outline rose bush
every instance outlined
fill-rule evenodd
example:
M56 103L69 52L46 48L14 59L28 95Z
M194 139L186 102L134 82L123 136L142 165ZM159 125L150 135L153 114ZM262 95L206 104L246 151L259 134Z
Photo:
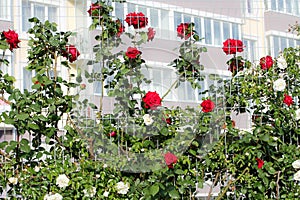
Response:
M206 97L195 107L167 107L164 102L164 97L174 88L183 83L188 83L195 89L200 87L199 82L205 79L202 73L204 67L200 62L200 54L207 49L199 45L199 36L193 29L193 24L189 23L187 27L181 23L178 37L184 40L177 50L178 57L169 64L179 77L163 95L153 91L144 90L142 86L150 83L140 71L147 61L143 60L140 46L153 40L153 30L143 31L149 22L143 13L131 13L127 15L126 22L136 30L133 34L125 32L122 22L110 15L113 8L102 1L95 1L87 12L92 19L90 30L101 29L95 37L96 44L93 48L95 55L93 62L101 65L100 71L89 71L79 67L75 76L76 82L66 80L57 74L57 64L70 69L69 62L75 62L80 56L79 50L68 42L72 32L59 32L55 23L41 22L36 18L30 19L34 26L27 32L31 35L27 69L34 72L32 91L21 91L13 86L14 78L0 71L1 82L0 87L7 97L11 110L0 115L2 122L13 125L16 129L16 141L0 142L1 154L6 162L1 163L0 180L0 192L5 190L10 198L44 199L193 199L197 184L200 188L209 181L212 187L218 185L221 190L217 199L297 199L300 192L298 162L300 155L298 144L300 111L298 103L300 78L299 68L300 58L300 48L285 49L279 57L271 60L266 57L262 64L255 65L235 54L242 52L244 47L240 40L230 39L224 42L223 52L234 56L227 63L233 76L230 80L226 80L221 88L210 87L211 96ZM102 83L103 89L99 99L99 104L95 105L82 97L80 93L95 81ZM231 118L232 111L238 114L248 112L251 116L252 129L242 130ZM103 113L104 90L115 99L113 113ZM18 37L8 40L1 34L1 51L11 50L10 41L15 49L19 42ZM116 52L123 37L131 41L127 49ZM95 118L85 116L92 110L97 110ZM204 142L213 139L218 139L211 147ZM9 62L2 58L0 63L5 65ZM78 93L72 94L68 92L76 88ZM63 131L59 128L59 123L64 123ZM30 141L24 136L30 135ZM221 109L219 105L227 105Z

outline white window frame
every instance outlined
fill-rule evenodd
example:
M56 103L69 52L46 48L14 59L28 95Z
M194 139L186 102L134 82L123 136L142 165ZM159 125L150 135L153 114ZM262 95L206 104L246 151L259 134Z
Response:
M6 16L4 16L0 15L0 20L7 21L11 21L12 18L11 13L12 6L11 5L11 0L1 0L0 7L1 7L0 11L1 13L2 9L6 11L6 13L7 11ZM5 7L1 5L5 5L6 3L6 6Z
M271 56L276 57L277 57L280 52L275 52L274 48L274 37L279 37L279 47L280 51L283 51L285 47L283 48L281 45L281 39L285 39L286 41L287 47L289 44L289 39L292 39L294 43L294 47L295 47L299 44L296 43L300 43L299 39L297 39L295 35L287 33L280 32L276 31L269 31L271 32L267 32L267 34L266 34L269 41L269 46L268 48L270 52Z
M52 0L51 3L45 3L45 1L43 0L24 0L27 1L29 3L30 7L30 14L29 18L31 18L35 16L34 13L34 5L39 5L44 6L45 12L45 20L47 20L49 19L49 15L48 11L49 7L55 7L57 8L57 12L56 17L58 23L59 20L60 4L59 0ZM20 27L20 31L21 29L23 34L25 32L28 30L23 30L23 20L27 20L29 19L24 19L22 18L23 14L23 9L20 10L22 10L21 16ZM21 0L21 5L23 2L23 0ZM21 7L22 8L22 4Z
M299 16L300 14L300 4L299 0L291 0L291 12L288 12L287 9L287 0L282 0L283 2L283 7L282 9L284 10L280 10L279 5L279 0L275 0L273 1L275 1L275 9L272 9L272 1L274 0L271 0L267 0L267 10L277 12L283 13L285 14ZM296 10L295 4L298 4L298 10Z

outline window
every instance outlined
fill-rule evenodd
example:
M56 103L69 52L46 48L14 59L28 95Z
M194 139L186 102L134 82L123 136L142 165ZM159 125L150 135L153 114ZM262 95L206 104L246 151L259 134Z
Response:
M115 16L122 21L124 20L124 3L120 3L116 2L115 5Z
M204 20L205 32L205 36L204 40L205 38L205 43L208 44L212 44L212 33L211 29L212 29L211 23L211 19L205 18Z
M9 20L11 20L11 12L10 8L11 8L10 4L11 0L1 0L0 3L0 19Z
M4 127L0 127L1 128L0 133L0 142L7 141L15 140L14 139L13 129L11 128L7 128L7 129Z
M293 39L295 38L291 38L280 36L270 36L269 39L269 50L272 56L277 57L281 51L282 51L286 48L291 47L295 47L300 44L300 41L298 40Z
M254 59L256 59L256 51L255 53L256 49L256 41L254 40L244 39L243 41L245 48L244 47L245 58L250 61L253 62L254 62Z
M58 9L57 7L52 5L44 4L33 2L31 2L27 0L23 0L22 3L22 31L27 31L31 26L31 25L28 20L28 19L32 17L36 17L40 19L42 21L48 20L51 22L57 22L58 20Z
M230 28L230 24L228 22L224 22L223 25L223 41L224 41L229 38L230 38L230 31L231 33Z
M299 15L299 0L268 0L268 4L267 8L272 9L270 10L281 12L295 15Z
M8 66L3 64L2 64L0 69L1 69L4 74L14 75L13 74L12 59L11 55L9 55L11 53L6 52L8 55L5 55L4 60L7 60L9 62ZM0 53L2 54L1 50Z
M23 90L27 90L29 91L31 90L32 82L32 72L28 70L24 67L23 70Z
M218 21L214 21L213 26L214 24L214 44L216 45L220 45L222 44L222 40L221 31L220 22Z

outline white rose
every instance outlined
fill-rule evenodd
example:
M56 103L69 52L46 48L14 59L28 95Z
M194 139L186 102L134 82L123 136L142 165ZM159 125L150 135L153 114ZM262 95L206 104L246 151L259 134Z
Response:
M287 63L284 57L282 56L284 55L280 55L277 59L277 64L278 68L283 69L287 68Z
M145 125L149 126L150 125L153 123L153 119L152 118L149 114L145 114L143 117L143 118Z
M11 184L16 185L18 182L18 178L14 177L10 177L8 180Z
M296 116L295 119L298 120L300 119L300 109L297 109L295 112Z
M277 141L278 139L279 138L274 136L273 139L273 140Z
M298 169L300 168L300 160L297 160L292 163L293 168Z
M298 172L294 174L294 180L300 181L300 169Z
M94 187L90 188L89 190L85 189L83 190L85 198L86 197L94 197L96 193L96 188Z
M109 192L107 191L106 190L103 194L104 197L108 197L109 196Z
M40 167L36 166L35 165L34 170L35 172L39 172L40 171Z
M286 85L286 83L284 79L280 78L276 80L273 84L273 89L276 91L283 91L285 89Z
M121 181L117 183L116 186L117 193L122 194L127 194L127 193L129 189L129 183L124 184L126 183L123 182Z
M60 188L67 187L70 180L69 180L65 174L61 174L63 175L59 175L56 180L56 183Z
M100 178L100 174L96 174L96 178Z
M44 200L62 200L63 198L60 194L56 193L57 194L47 194L44 196Z

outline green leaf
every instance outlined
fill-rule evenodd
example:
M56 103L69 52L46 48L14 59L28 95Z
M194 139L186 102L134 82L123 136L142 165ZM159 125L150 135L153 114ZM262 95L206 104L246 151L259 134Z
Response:
M149 189L150 194L153 196L155 196L159 191L159 186L157 185L152 185Z
M18 114L17 113L16 118L20 120L24 120L30 117L29 116L27 113L20 113L22 114Z
M28 127L34 130L38 130L39 128L40 127L36 124L30 123L29 122Z
M174 199L179 199L180 197L179 192L177 190L173 189L174 190L170 191L169 196Z

